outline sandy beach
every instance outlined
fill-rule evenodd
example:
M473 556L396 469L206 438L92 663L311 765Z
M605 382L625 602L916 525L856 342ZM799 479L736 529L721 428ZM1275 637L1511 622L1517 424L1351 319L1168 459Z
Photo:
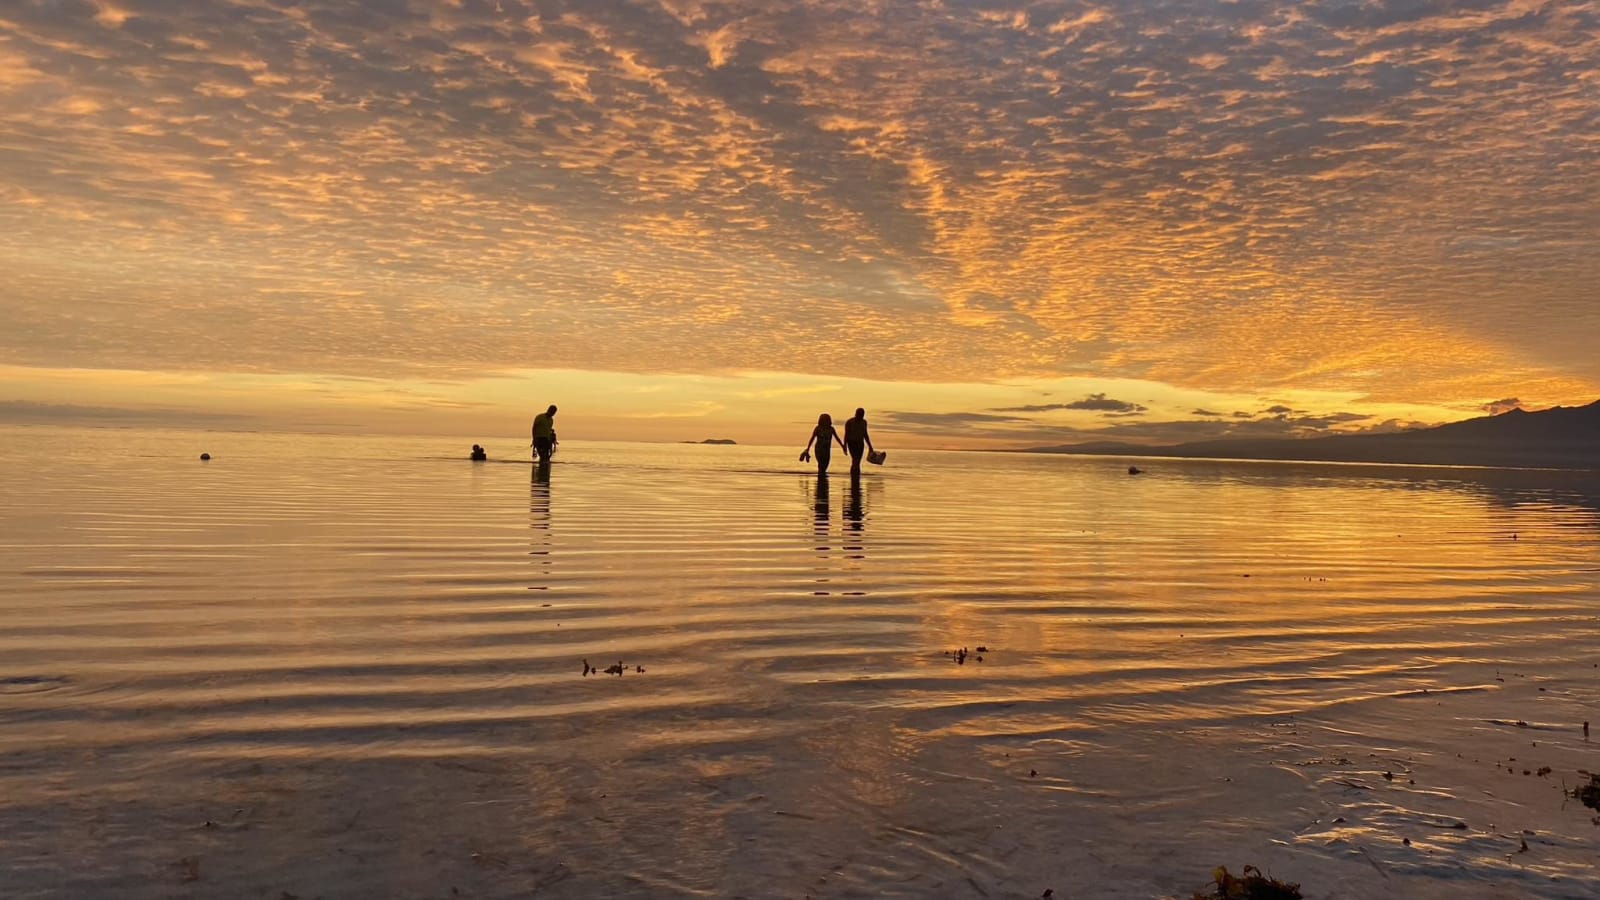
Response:
M1191 897L1219 866L1255 865L1319 898L1576 898L1600 895L1600 813L1569 794L1600 768L1600 630L1600 492L1591 474L1188 461L1146 462L1135 480L1123 460L903 451L855 484L842 472L820 483L781 448L570 443L545 477L504 446L472 464L435 440L139 432L33 428L7 430L1 449L0 686L0 897L326 897Z

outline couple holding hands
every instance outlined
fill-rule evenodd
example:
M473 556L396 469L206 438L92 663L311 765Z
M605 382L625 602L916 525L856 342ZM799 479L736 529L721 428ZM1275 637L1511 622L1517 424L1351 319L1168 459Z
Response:
M799 457L802 462L808 461L813 455L813 445L819 475L826 473L831 459L831 446L836 441L851 457L851 475L859 474L863 455L871 463L880 464L886 459L886 453L874 449L870 438L864 408L857 408L854 417L845 423L844 435L842 440L833 426L831 416L826 413L821 414L805 449Z

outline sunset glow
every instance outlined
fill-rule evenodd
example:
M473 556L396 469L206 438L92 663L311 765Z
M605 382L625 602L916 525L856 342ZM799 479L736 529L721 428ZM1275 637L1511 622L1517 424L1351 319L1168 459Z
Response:
M1590 403L1600 394L1600 2L963 2L959 0L516 3L21 1L0 12L0 420L523 436L532 411L559 402L574 438L802 443L817 412L869 407L876 433L920 447L1023 446L1105 438L1158 442L1236 434L1299 435L1443 422L1508 407Z

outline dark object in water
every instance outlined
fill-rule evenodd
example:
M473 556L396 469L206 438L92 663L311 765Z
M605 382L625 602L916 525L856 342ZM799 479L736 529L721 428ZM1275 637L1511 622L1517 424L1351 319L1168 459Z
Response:
M209 461L211 458L210 453L204 452L200 454L199 460L204 461Z
M1215 893L1196 892L1193 896L1194 900L1304 900L1299 885L1295 883L1286 883L1265 875L1254 866L1246 865L1240 876L1234 876L1223 865L1214 870Z
M877 465L881 465L885 462L887 454L886 451L877 451L875 450L868 453L866 458L869 463Z
M622 676L627 670L625 665L620 661L602 670L590 664L587 659L582 660L583 674L586 677L591 674L597 675L602 673L611 675ZM642 666L635 666L635 672L642 674L647 670Z
M1135 466L1129 466L1128 471L1127 469L1129 475L1137 475L1142 474L1142 470Z
M487 459L486 451L478 444L472 445L471 458L474 461L486 461Z
M49 691L61 688L69 684L69 679L64 676L37 675L39 676L17 676L0 678L0 696L8 694L33 693Z
M1573 789L1571 796L1593 809L1600 810L1600 775L1590 774L1590 780L1588 784L1579 786Z

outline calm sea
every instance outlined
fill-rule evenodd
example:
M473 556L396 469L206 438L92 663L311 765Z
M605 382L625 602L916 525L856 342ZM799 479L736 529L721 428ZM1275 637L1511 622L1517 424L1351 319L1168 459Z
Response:
M1218 865L1259 865L1321 897L1599 896L1600 812L1565 794L1600 766L1581 724L1600 717L1600 485L1593 474L1148 459L1134 478L1122 459L897 450L854 483L843 465L821 481L786 448L567 442L548 471L529 466L517 441L489 443L490 462L467 462L468 440L10 427L0 439L0 897L595 897L640 896L1189 897Z

